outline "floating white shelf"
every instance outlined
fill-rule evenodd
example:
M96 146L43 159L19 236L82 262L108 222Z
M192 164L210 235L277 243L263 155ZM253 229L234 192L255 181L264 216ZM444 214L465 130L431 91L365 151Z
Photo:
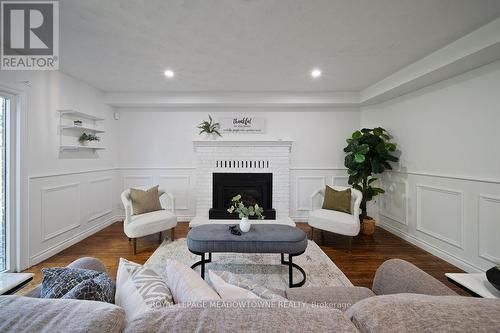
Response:
M62 115L68 115L83 118L95 121L102 121L105 119L81 112L73 110L58 110L58 112Z
M82 126L69 125L67 126L60 126L61 130L72 130L87 131L95 133L105 133L105 131L94 128Z
M101 150L105 150L107 148L96 146L84 146L77 143L79 135L84 132L89 132L93 134L101 133L105 133L105 131L97 128L97 121L102 121L105 119L99 117L75 110L67 109L65 110L58 110L60 120L59 127L59 152L68 151L90 151L94 153ZM76 120L83 120L82 122L84 126L77 126L72 123ZM74 144L70 141L74 140Z
M96 151L100 150L104 150L107 148L101 147L86 146L76 145L61 145L60 148L61 151L68 150L92 150Z

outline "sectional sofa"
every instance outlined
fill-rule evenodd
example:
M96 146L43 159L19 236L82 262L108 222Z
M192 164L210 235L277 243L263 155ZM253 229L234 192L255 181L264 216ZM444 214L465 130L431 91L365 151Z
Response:
M0 332L204 332L255 332L305 332L469 332L473 331L500 332L500 300L476 298L460 296L440 282L410 263L397 259L391 259L382 264L376 272L372 289L357 287L292 288L281 292L286 301L273 301L259 300L207 301L176 305L157 311L151 311L138 316L130 322L126 321L123 309L113 304L90 301L54 299L40 299L38 287L26 296L0 296ZM95 258L84 258L72 263L71 267L105 271L103 264Z

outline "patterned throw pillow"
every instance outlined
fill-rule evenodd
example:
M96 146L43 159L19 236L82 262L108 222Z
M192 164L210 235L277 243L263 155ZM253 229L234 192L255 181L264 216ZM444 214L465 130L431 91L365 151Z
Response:
M127 320L131 320L137 315L144 312L164 308L174 304L171 292L166 283L155 271L151 269L125 259L121 258L117 274L117 288L115 300L115 304L123 308L126 312Z
M42 269L43 277L40 294L41 298L71 298L86 299L113 303L114 297L114 284L107 274L108 273L91 270L65 267L67 268L52 268Z
M113 282L106 273L104 273L90 280L86 280L80 283L73 288L66 294L61 298L66 299L72 299L89 300L105 302L109 303L114 304L114 299L115 287Z

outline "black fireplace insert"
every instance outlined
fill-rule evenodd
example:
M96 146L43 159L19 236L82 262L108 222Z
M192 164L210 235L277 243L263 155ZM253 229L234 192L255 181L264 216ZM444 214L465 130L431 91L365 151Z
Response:
M276 211L272 207L272 173L213 173L213 202L212 207L209 211L209 219L238 219L238 214L226 212L231 204L231 199L236 195L241 194L243 203L247 206L257 204L264 209L263 215L267 219L276 220Z

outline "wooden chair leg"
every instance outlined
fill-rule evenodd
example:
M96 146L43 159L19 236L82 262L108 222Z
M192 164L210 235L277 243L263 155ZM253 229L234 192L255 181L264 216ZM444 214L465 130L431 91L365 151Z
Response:
M314 240L314 227L310 227L311 231L310 232L310 239L313 240Z
M136 251L136 247L137 239L135 238L133 238L133 253L135 256L137 252Z
M351 236L349 237L348 238L348 247L349 253L351 253L352 245L352 239L353 237Z
M128 238L129 243L132 239L130 238Z
M158 240L160 245L162 242L162 232L159 232L159 239Z
M171 234L171 241L174 241L175 237L175 228L176 227L172 228L170 232Z

